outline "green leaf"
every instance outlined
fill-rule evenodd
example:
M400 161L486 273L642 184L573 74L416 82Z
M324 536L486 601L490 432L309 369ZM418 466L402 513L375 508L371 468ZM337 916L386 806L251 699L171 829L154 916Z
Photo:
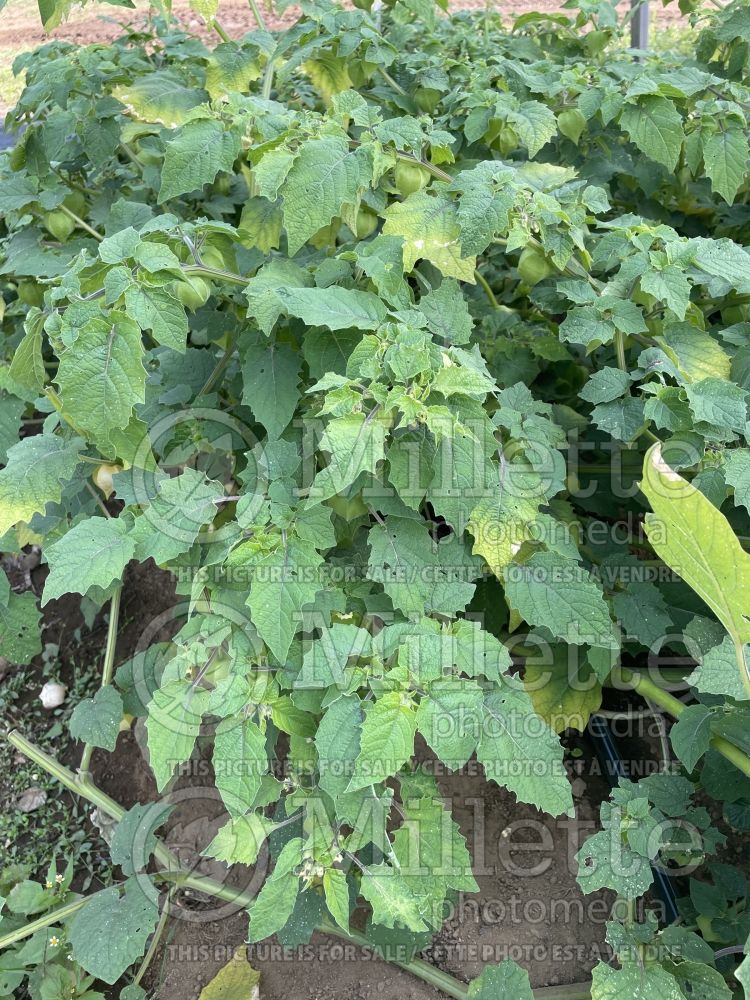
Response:
M419 899L410 888L407 882L399 872L386 863L368 868L363 875L360 886L361 895L373 906L373 922L391 928L402 926L414 931L422 931L428 929L420 911Z
M131 877L126 881L123 896L116 886L102 890L87 899L85 906L74 916L69 926L70 943L74 958L91 976L113 985L131 964L142 956L147 939L154 929L158 914L156 894L148 880L146 892L141 879Z
M513 111L508 114L507 118L515 130L522 144L527 147L530 159L534 157L548 141L557 134L557 121L554 115L547 105L537 101L526 101L520 105L517 111Z
M266 881L251 908L248 941L252 943L262 940L283 928L294 909L300 885L298 877L293 874L285 873L277 877L275 871L273 876Z
M473 283L476 260L474 256L462 257L461 230L456 214L455 202L444 196L434 196L423 191L410 195L401 202L394 202L382 213L385 219L383 234L403 237L404 270L410 273L419 259L429 260L446 276Z
M428 695L422 698L417 713L417 726L421 734L443 763L455 771L464 766L476 748L482 717L483 692L475 681L457 678L447 678L431 683Z
M347 791L352 791L378 783L395 774L413 755L416 726L416 714L413 704L398 691L391 691L384 694L368 707L362 727L359 752Z
M149 704L146 725L148 739L149 761L160 792L171 778L176 766L188 760L192 753L200 728L203 714L207 709L209 692L201 689L195 689L181 681L171 681L164 686L156 690Z
M646 515L645 527L649 540L658 556L686 582L714 612L731 636L735 651L736 669L746 691L750 690L747 667L742 654L742 648L750 642L750 620L746 612L750 604L750 555L743 550L728 521L706 497L671 469L662 458L661 445L653 445L645 455L642 489L654 512Z
M155 830L165 822L174 807L167 802L153 802L144 805L137 804L127 811L115 828L110 847L110 854L113 863L120 866L125 875L131 875L146 868L157 842Z
M525 688L529 694L535 711L555 732L560 733L569 728L583 733L591 715L600 708L602 700L602 688L589 664L585 663L573 671L566 649L558 653L559 646L554 648L556 654L552 663L534 663L532 658L525 660L523 680Z
M122 699L118 691L111 685L106 685L98 690L93 698L84 699L75 706L69 725L71 735L76 739L113 752L116 745L123 713Z
M319 230L330 223L335 216L339 215L343 206L357 204L361 192L371 184L372 166L366 149L350 151L347 138L334 136L306 140L291 166L282 187L284 224L287 231L289 255L293 256Z
M553 815L570 812L573 808L571 790L563 762L563 750L557 737L546 724L535 714L529 697L517 681L507 678L499 690L486 692L482 722L476 758L483 764L486 776L514 792L520 801L528 802Z
M231 171L241 148L241 131L236 128L227 129L221 121L210 119L200 119L184 124L166 143L158 200L159 204L183 194L193 192L212 182L220 171Z
M300 613L304 606L313 602L317 593L323 587L323 579L318 575L324 560L311 544L288 538L274 551L253 561L250 594L246 601L250 608L253 622L263 640L277 659L283 663L289 650L293 637L302 624Z
M375 330L382 324L387 315L385 307L379 298L370 292L343 288L310 288L276 287L273 291L283 310L289 314L304 320L307 325L325 327L334 331L346 329Z
M369 579L381 583L396 608L408 616L434 612L452 617L464 610L472 597L476 586L472 581L480 572L477 560L468 554L464 545L453 535L438 543L433 540L424 522L389 515L387 523L373 525L369 533L370 556L367 573Z
M663 165L670 171L674 170L681 151L684 135L682 119L673 101L667 98L649 95L639 98L638 103L631 105L626 105L620 117L620 125L628 134L632 142L650 158Z
M703 422L711 425L720 432L725 431L739 433L744 433L747 417L747 392L735 384L721 378L706 378L698 382L687 385L685 389L691 410L697 423ZM730 440L733 435L729 433L726 437Z
M315 737L315 743L318 754L319 778L319 786L335 800L344 794L351 778L354 768L354 763L359 753L361 728L363 715L359 697L343 697L332 703L321 719Z
M709 749L711 736L710 724L713 716L709 709L704 705L699 704L686 707L670 730L670 739L675 753L689 773L694 769L698 761Z
M626 997L630 1000L684 1000L684 995L675 977L656 963L644 964L629 962L620 970L600 963L593 971L592 1000L621 1000Z
M21 521L28 522L35 513L44 513L47 503L55 503L61 500L63 483L71 479L80 461L78 454L84 443L79 439L67 441L58 436L41 434L24 438L8 450L6 467L0 471L0 535L5 534L9 528Z
M213 521L218 511L216 502L224 493L221 484L207 479L203 473L187 467L179 476L160 480L157 494L133 522L128 534L135 547L134 556L141 562L151 557L157 565L163 565L190 549L202 531L203 526Z
M43 343L43 315L39 314L35 316L30 315L27 320L26 331L23 338L14 353L9 370L10 377L21 386L35 393L41 393L46 381L46 370L44 364L42 351Z
M531 989L528 973L513 961L507 959L495 966L486 966L479 977L471 981L468 988L468 1000L533 1000L533 993Z
M160 344L179 352L185 352L189 326L184 305L165 288L141 283L125 290L125 305L128 315L145 331L151 331L155 340Z
M348 885L344 872L338 869L327 869L324 874L323 882L326 904L331 915L338 926L348 933L349 929L349 921L350 901Z
M209 845L201 852L205 855L230 864L238 863L252 866L257 860L262 844L277 825L260 814L252 812L247 815L232 818L220 828Z
M19 595L12 591L7 578L3 572L0 576L0 646L3 656L12 663L19 665L27 664L42 651L40 627L41 616L33 590Z
M749 696L744 684L742 675L738 671L738 655L731 637L727 635L720 644L709 649L699 656L699 665L687 679L687 682L701 692L711 694L727 695L737 700L746 700ZM750 677L750 646L745 645L742 651L746 674Z
M243 403L250 407L256 420L265 427L270 439L278 438L290 422L300 399L299 382L301 363L300 353L285 343L251 345L246 349L242 364L243 386Z
M703 141L703 156L706 172L711 181L712 189L721 195L728 204L732 204L739 188L747 176L748 162L750 154L747 137L742 127L728 126L720 122L719 130Z
M750 513L750 449L732 449L724 453L724 474L727 484L734 488L734 501L736 505L743 505Z
M106 590L114 581L122 579L125 567L134 554L134 543L127 533L124 520L99 517L92 517L77 523L45 552L50 568L50 572L45 582L42 605L67 593L86 594L93 586Z
M618 895L631 900L640 897L650 888L654 878L649 859L633 851L623 842L619 822L588 837L576 857L578 868L577 880L583 892L587 894L603 888L613 889Z
M121 313L111 313L109 319L99 318L92 319L81 328L74 343L61 354L56 378L62 394L63 411L83 433L108 448L110 431L127 426L135 404L144 402L146 372L142 361L143 351L140 329L136 323Z
M506 596L511 606L531 625L547 627L558 639L577 645L586 644L608 648L616 645L612 620L600 586L583 567L552 552L537 552L521 566L514 566L508 572L506 582Z
M378 464L385 456L386 423L379 417L375 409L368 417L361 413L354 413L331 420L327 425L320 441L320 449L330 454L330 463L318 472L310 489L308 503L317 504L343 491L354 482L362 472L375 472Z
M506 569L524 541L532 539L540 503L546 500L540 477L523 466L505 463L499 471L497 487L488 495L482 498L472 511L467 528L474 537L473 553L483 557L496 577L502 579Z
M260 788L262 775L268 771L269 766L264 735L256 724L249 719L230 717L222 721L217 727L214 743L213 764L215 783L231 817L240 817L250 809Z

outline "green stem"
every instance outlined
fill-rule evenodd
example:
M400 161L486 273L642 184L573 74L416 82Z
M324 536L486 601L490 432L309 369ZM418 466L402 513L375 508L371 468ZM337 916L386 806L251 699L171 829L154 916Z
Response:
M63 421L67 423L75 433L82 437L87 437L84 433L75 423L72 419L63 412L63 404L61 399L52 387L48 385L43 392Z
M396 153L397 159L420 166L437 179L449 183L453 183L454 178L449 174L433 164L420 158L404 153Z
M686 708L684 704L668 692L663 690L647 677L641 674L637 674L621 666L612 672L612 682L620 681L625 685L644 697L654 702L674 717L679 718ZM750 757L723 737L719 736L713 736L710 742L711 746L747 776L750 777Z
M83 907L88 900L84 897L73 901L45 914L33 921L5 935L0 938L0 951L32 935L38 931L64 920L71 916Z
M187 275L195 275L215 280L246 286L249 280L235 273L215 268L211 268L201 264L182 265L182 271Z
M215 385L229 364L234 353L235 345L234 340L231 340L220 359L197 394L197 397L207 394Z
M108 629L102 673L101 687L106 687L111 683L114 670L115 651L117 636L122 589L122 585L120 582L115 588L110 603ZM78 772L78 781L84 783L88 781L90 769L90 765L94 747L90 742L84 745Z
M625 356L624 335L622 331L618 330L615 332L614 341L618 366L621 371L627 372L627 365Z
M498 302L488 282L481 274L478 269L474 269L474 276L476 280L480 285L484 291L493 309L499 309L500 307Z
M211 28L218 34L224 43L229 43L233 40L231 38L221 24L216 18L212 18L209 23Z
M157 926L151 940L147 951L133 980L133 985L139 985L145 974L158 949L159 943L169 918L172 893L171 889L167 894Z
M259 29L263 31L267 31L265 20L257 4L256 0L250 0L248 1Z
M118 822L125 816L125 809L99 789L89 780L81 785L72 772L14 730L8 734L8 742L75 793L91 802ZM159 872L157 876L165 879L182 888L190 888L206 893L240 907L247 908L254 903L255 897L206 877L190 875L180 868L171 852L157 838L153 855L171 870ZM457 1000L467 1000L468 988L453 977L418 959L408 962L397 961L393 963ZM0 939L0 949L31 935L36 931L74 913L86 903L86 898L63 907ZM544 988L533 992L536 1000L588 1000L590 993L588 987L570 986ZM317 930L370 949L372 944L365 936L356 931L346 932L325 921Z
M63 204L58 207L73 220L78 227L84 230L94 237L98 241L103 241L104 237L100 234L87 223Z
M381 66L377 66L378 71L385 81L400 95L404 97L408 96L407 92L403 89L391 75Z

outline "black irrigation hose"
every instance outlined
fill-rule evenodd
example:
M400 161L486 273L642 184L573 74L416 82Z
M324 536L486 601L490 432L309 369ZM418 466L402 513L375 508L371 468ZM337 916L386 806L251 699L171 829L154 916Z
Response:
M616 787L619 779L626 777L624 763L619 749L606 718L595 713L590 719L588 726L588 733L592 741L604 775L611 787ZM655 890L664 906L665 921L670 924L678 918L676 896L672 882L664 870L652 864L655 883Z

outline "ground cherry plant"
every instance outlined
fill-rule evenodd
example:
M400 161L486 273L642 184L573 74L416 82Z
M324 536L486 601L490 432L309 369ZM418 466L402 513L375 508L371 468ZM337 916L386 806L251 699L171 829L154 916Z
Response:
M300 943L317 927L355 942L401 941L401 965L456 998L523 1000L532 996L527 973L511 961L489 967L468 986L416 958L458 894L477 891L470 853L415 740L452 770L476 756L487 777L552 817L574 813L559 732L585 728L608 687L635 692L672 719L673 767L640 782L620 781L578 859L582 891L613 890L617 897L607 935L617 960L594 969L591 997L731 998L750 975L741 957L750 928L743 873L711 859L730 831L750 830L750 520L750 291L749 216L750 4L741 0L693 13L694 52L633 58L612 4L584 1L557 14L525 14L509 26L490 10L448 16L425 0L397 0L377 10L306 0L293 27L272 33L252 0L258 27L232 41L211 0L195 2L217 44L188 34L163 10L113 44L81 47L54 41L17 60L27 86L6 124L18 140L0 161L2 319L0 525L3 552L40 545L48 568L40 605L76 593L109 614L101 689L76 707L69 727L83 749L76 775L13 731L12 744L117 823L109 849L123 881L83 898L70 890L70 877L9 881L0 935L5 992L26 981L33 996L96 996L97 980L136 1000L174 891L192 887L249 910L248 939ZM254 895L184 870L156 832L169 819L169 789L207 741L226 820L203 853L228 865L253 866L268 841L273 870ZM133 559L171 572L180 606L170 640L150 643L122 664L114 658L124 574ZM161 799L125 810L91 781L91 754L114 750L123 717L145 719L150 767ZM25 664L41 650L35 595L14 593L4 579L0 595L3 655ZM636 903L650 892L656 871L675 873L682 921L666 926ZM64 2L39 4L46 27L65 16ZM662 657L682 667L652 670Z

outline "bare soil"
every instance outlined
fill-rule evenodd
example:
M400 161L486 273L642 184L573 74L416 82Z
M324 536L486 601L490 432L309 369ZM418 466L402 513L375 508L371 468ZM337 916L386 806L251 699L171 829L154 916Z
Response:
M594 829L599 805L608 792L585 737L565 737L577 811L575 820L550 818L487 780L474 760L458 773L443 773L426 745L418 747L417 759L435 768L440 787L471 849L481 893L463 896L423 958L465 982L479 974L484 965L511 957L529 970L534 987L582 982L605 951L604 936L609 903L604 894L584 898L576 885L574 856L584 837ZM274 940L249 947L249 958L262 975L262 1000L429 1000L443 995L395 967L316 932L310 945L289 953ZM160 1000L192 1000L247 938L247 914L206 897L179 895L162 951L152 966L149 984ZM214 878L227 879L226 866L199 854L226 818L214 788L207 746L198 746L189 777L177 778L168 796L177 804L166 829L166 840L183 864ZM169 577L153 567L141 566L130 571L124 591L123 628L118 645L118 662L146 641L168 638L175 626L169 617L174 595ZM159 798L142 751L142 725L132 731L121 735L114 754L94 753L94 779L107 793L127 806ZM245 890L258 891L268 864L267 852L263 852L255 869L234 866L229 882Z

